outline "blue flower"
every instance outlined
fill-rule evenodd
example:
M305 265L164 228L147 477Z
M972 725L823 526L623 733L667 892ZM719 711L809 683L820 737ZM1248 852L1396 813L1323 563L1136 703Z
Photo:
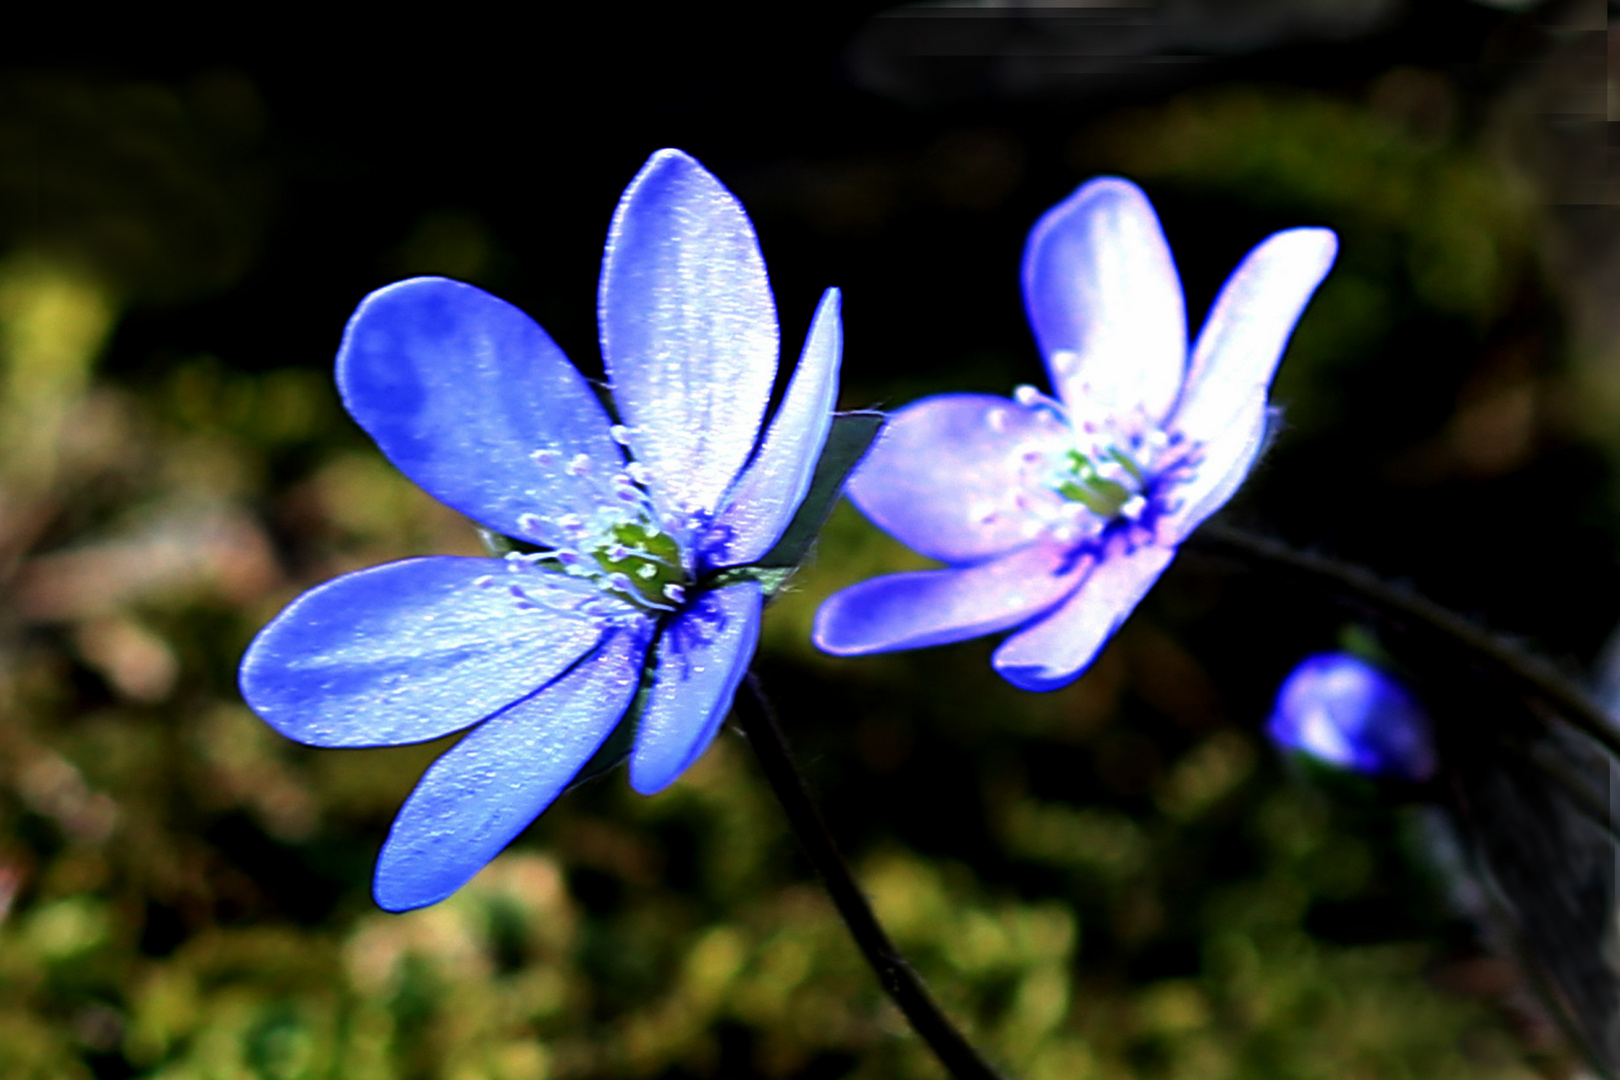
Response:
M1395 777L1421 783L1435 773L1436 761L1427 714L1395 680L1365 661L1346 653L1331 653L1312 656L1301 663L1282 684L1266 729L1275 743L1344 769L1371 775Z
M975 393L925 398L897 412L848 484L850 498L876 525L947 568L873 578L833 595L818 611L813 639L830 654L855 655L940 644L1015 628L994 654L993 665L1011 683L1030 690L1053 690L1078 676L1170 562L1178 543L1234 493L1261 449L1267 421L1266 392L1292 327L1334 259L1337 239L1325 229L1296 229L1274 234L1250 253L1224 286L1189 357L1180 282L1156 216L1141 190L1121 179L1091 180L1044 216L1029 236L1022 267L1026 308L1058 397L1021 386L1011 400Z
M688 155L667 149L653 155L623 194L610 226L599 287L600 341L618 423L546 333L517 308L469 285L436 278L404 280L367 296L349 322L336 363L344 405L396 466L437 499L533 551L504 558L415 558L347 574L301 595L256 637L241 664L241 691L258 714L291 739L322 747L396 746L475 728L429 768L397 816L379 859L373 892L381 906L398 911L436 902L456 890L550 804L603 745L644 688L629 766L632 787L649 794L670 784L712 741L756 646L764 595L759 581L715 571L755 563L780 537L806 493L831 421L841 350L838 292L828 289L815 313L797 370L762 441L756 443L778 365L778 319L755 232L735 197Z

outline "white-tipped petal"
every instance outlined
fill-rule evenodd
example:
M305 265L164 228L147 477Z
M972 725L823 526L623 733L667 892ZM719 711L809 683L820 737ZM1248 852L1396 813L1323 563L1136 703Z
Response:
M1008 399L978 394L950 394L930 397L911 404L893 414L865 458L849 478L845 493L873 522L906 545L929 557L955 563L978 562L1028 545L1036 526L1021 505L1027 466L1021 454L1044 438L1041 414Z
M714 512L752 451L779 361L776 311L755 233L739 201L688 154L666 148L654 154L630 184L616 209L610 229L598 295L601 344L608 377L636 459L648 466L652 496L663 510L685 515Z
M714 566L740 565L754 562L768 552L786 529L808 491L832 422L842 347L839 290L830 288L824 295L813 318L799 362L758 454L743 472L716 521L716 534L722 539L707 560Z
M1029 318L1058 394L1076 417L1129 417L1140 409L1148 420L1159 420L1172 408L1182 384L1187 346L1184 301L1174 262L1151 204L1139 189L1123 179L1107 177L1090 181L1044 216L1031 232L1024 255L1023 286Z
M1266 440L1267 410L1263 399L1253 399L1246 416L1236 418L1226 431L1202 448L1200 462L1193 476L1184 484L1173 490L1174 509L1169 513L1161 536L1167 543L1178 543L1193 531L1201 522L1225 504L1247 477Z
M1058 689L1080 675L1157 580L1174 555L1174 548L1149 544L1129 554L1114 553L1099 562L1079 588L1051 613L1009 637L993 654L992 663L999 674L1020 688L1037 691Z
M758 639L764 595L758 582L741 582L706 594L668 624L659 640L654 680L643 711L629 763L630 785L641 794L652 794L671 784L710 744L731 707L732 700L754 654Z
M1209 442L1219 437L1259 399L1263 401L1293 329L1308 301L1332 265L1338 246L1334 233L1322 228L1299 228L1276 233L1251 251L1223 286L1195 346L1185 387L1170 425L1195 441Z
M610 631L600 648L541 691L486 721L429 768L396 817L379 858L374 879L374 896L385 909L401 911L434 903L455 891L496 855L556 798L612 732L636 692L646 641L644 629Z
M835 655L852 656L950 643L1011 628L1037 616L1063 599L1089 571L1093 556L1050 542L1042 542L975 566L888 575L866 580L832 595L817 611L812 638L819 649Z

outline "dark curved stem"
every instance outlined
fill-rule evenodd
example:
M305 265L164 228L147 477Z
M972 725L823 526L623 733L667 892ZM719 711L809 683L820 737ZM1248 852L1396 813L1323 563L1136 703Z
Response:
M737 694L734 711L792 828L816 868L855 941L887 993L955 1080L1002 1080L999 1074L989 1065L943 1013L914 970L883 929L812 801L806 782L793 763L787 743L755 676L749 673L746 690Z
M1284 544L1223 525L1207 523L1184 542L1184 546L1213 554L1278 568L1310 580L1368 608L1397 625L1430 633L1464 650L1526 696L1541 699L1582 732L1620 759L1620 733L1608 715L1587 697L1585 693L1546 662L1530 657L1446 608L1387 583L1365 569L1327 557L1294 549Z

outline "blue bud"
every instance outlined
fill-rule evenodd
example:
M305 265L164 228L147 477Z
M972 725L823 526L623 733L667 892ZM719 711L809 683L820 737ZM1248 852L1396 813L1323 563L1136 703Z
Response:
M1434 775L1436 764L1428 716L1402 686L1380 670L1355 656L1331 652L1306 658L1283 682L1266 729L1273 741L1335 766L1357 772L1421 782Z

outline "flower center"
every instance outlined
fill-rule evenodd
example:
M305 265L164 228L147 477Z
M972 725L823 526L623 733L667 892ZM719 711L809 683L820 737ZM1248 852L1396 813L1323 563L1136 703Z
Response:
M1067 449L1054 488L1058 494L1071 501L1081 504L1103 519L1110 520L1123 514L1132 517L1144 501L1140 493L1148 482L1144 469L1128 454L1113 445L1096 454L1096 459L1074 448Z
M656 524L659 517L644 488L646 469L633 461L609 477L613 497L588 518L573 513L550 519L528 514L518 519L528 536L546 549L507 557L590 581L603 591L645 610L667 612L676 610L684 601L692 576L678 538ZM588 475L596 465L582 454L562 465L559 453L543 449L530 456L545 470L560 466L574 476ZM626 442L621 425L613 428L615 441Z
M1152 530L1160 512L1174 509L1170 491L1190 476L1198 461L1197 447L1138 412L1124 417L1079 417L1062 404L1029 385L1017 388L1013 399L1034 415L1035 425L1019 446L1021 482L1011 501L1032 530L1045 530L1063 543L1098 539L1119 524ZM1004 501L992 496L984 521L1003 513ZM1005 418L992 414L991 425L1004 424Z
M644 521L617 523L608 529L609 541L590 553L604 577L604 585L611 591L623 593L627 599L655 607L666 607L683 599L688 578L682 563L680 548L673 537Z

